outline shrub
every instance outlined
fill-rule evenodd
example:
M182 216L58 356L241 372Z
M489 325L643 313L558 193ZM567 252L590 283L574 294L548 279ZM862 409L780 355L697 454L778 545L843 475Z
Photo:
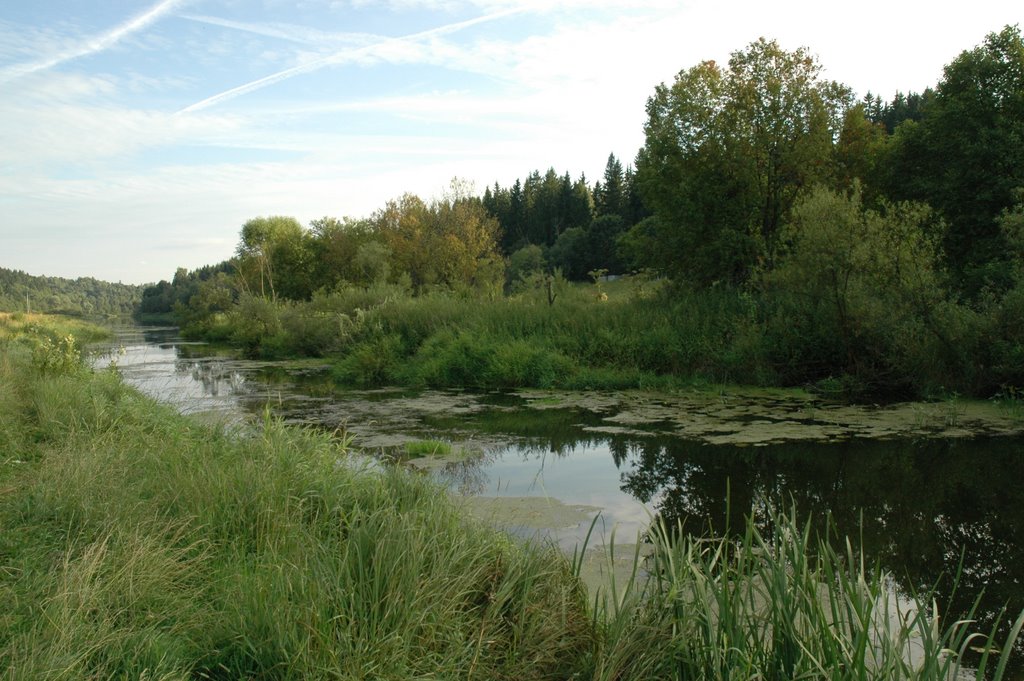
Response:
M46 336L38 340L34 348L33 359L35 367L43 373L60 375L74 373L82 368L82 359L81 352L73 335L69 334L55 337Z
M402 345L400 337L394 334L372 338L356 345L333 367L332 376L341 383L366 387L386 385L397 380L400 364L403 357L401 349Z

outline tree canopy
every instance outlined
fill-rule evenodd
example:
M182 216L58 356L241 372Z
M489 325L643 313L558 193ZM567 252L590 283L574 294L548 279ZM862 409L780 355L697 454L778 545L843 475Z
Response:
M671 273L700 282L743 280L758 262L771 262L776 256L779 231L801 191L831 176L833 169L833 147L852 97L848 88L821 78L821 67L805 49L787 52L774 41L760 40L733 54L726 69L710 60L680 72L671 86L661 84L648 102L644 145L637 158L637 172L643 197L666 230L659 236L671 253Z
M964 291L975 293L986 287L1004 288L1009 284L1005 260L1006 244L998 227L998 217L1013 203L1013 190L1024 185L1024 46L1019 27L1007 26L1001 32L989 34L980 46L963 52L947 67L933 97L926 103L919 121L902 123L896 130L886 190L896 198L924 201L942 213L949 225L943 244L947 260Z
M143 287L118 283L109 283L89 277L70 279L56 277L34 276L18 270L0 268L0 311L22 311L84 315L127 315L135 311L142 297Z

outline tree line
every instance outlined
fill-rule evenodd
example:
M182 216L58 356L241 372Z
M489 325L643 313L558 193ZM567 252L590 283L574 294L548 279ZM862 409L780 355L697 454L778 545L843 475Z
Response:
M783 235L797 205L821 186L848 196L856 183L867 207L884 211L887 204L913 200L934 210L930 234L936 241L940 262L956 291L973 298L985 291L1004 291L1011 285L1012 237L1001 225L1004 212L1015 210L1015 189L1024 186L1024 52L1018 27L1006 27L948 65L938 86L922 94L898 95L887 105L871 94L858 103L847 86L821 78L821 66L804 50L789 52L764 39L733 55L726 67L708 61L680 73L673 84L659 86L647 106L646 143L636 162L642 196L659 222L649 228L652 244L643 259L665 271L705 285L715 281L745 282L758 271L775 268L791 243Z
M941 365L980 391L1024 383L1024 46L1018 26L1007 26L947 64L936 87L883 100L870 92L858 100L849 87L823 77L821 64L805 48L790 51L763 37L731 55L727 64L706 61L680 71L672 83L659 85L646 104L645 143L629 166L610 154L603 176L594 184L565 172L535 170L506 188L496 182L479 197L456 180L447 194L429 202L407 193L364 219L324 217L305 227L290 217L259 217L244 224L231 261L176 276L144 291L142 308L153 312L177 309L180 319L197 321L228 310L242 297L308 302L320 291L388 285L416 296L437 290L494 297L540 285L559 277L580 280L606 273L646 272L693 292L727 290L749 308L747 333L782 382L816 381L835 376L871 390L904 391L909 376Z
M129 316L139 307L144 287L117 283L110 283L87 277L72 279L31 275L19 270L0 268L0 309L10 311L83 315Z
M627 265L619 256L618 239L647 212L640 199L633 169L610 154L602 181L589 185L584 175L574 181L568 172L560 175L552 168L542 175L536 170L506 189L497 182L476 197L462 181L455 179L445 195L429 202L409 193L391 201L366 219L324 217L311 221L307 228L289 216L253 217L242 226L235 254L229 261L188 271L180 267L171 281L162 281L145 289L140 308L144 314L178 313L191 316L225 310L242 294L288 300L309 300L316 291L389 282L398 283L416 294L435 289L468 291L498 295L526 271L558 269L569 280L585 280L590 271L600 268L612 273L626 273Z

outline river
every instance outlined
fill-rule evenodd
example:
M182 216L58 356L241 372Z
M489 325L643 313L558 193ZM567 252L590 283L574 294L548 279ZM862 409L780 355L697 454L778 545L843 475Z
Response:
M333 430L352 438L352 447L377 458L402 463L433 476L472 502L469 507L516 535L548 537L570 552L596 520L594 541L633 541L655 516L693 532L719 534L741 527L748 513L763 523L768 506L792 503L819 528L854 537L870 560L879 562L906 591L939 585L944 614L965 612L977 594L984 592L980 624L987 627L1004 605L1014 614L1024 608L1024 414L1019 406L957 402L856 407L833 405L785 391L707 391L679 396L525 391L482 393L458 391L336 390L324 366L311 362L275 363L240 359L230 353L182 341L174 328L119 328L114 345L94 360L98 367L113 362L128 383L184 412L236 426L268 410L287 421ZM405 444L437 441L452 445L450 455L409 460ZM960 573L960 587L950 590L950 575Z

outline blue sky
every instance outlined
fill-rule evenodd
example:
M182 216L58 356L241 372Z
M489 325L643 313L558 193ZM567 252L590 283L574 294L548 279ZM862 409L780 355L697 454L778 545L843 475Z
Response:
M898 3L864 0L860 3L630 0L384 0L35 0L0 3L0 266L39 274L140 283L172 278L175 268L216 263L232 255L242 223L258 215L293 215L303 222L326 215L364 217L406 191L428 198L440 194L455 176L473 182L479 191L496 180L505 186L536 168L599 178L610 152L629 162L643 142L644 105L655 85L704 59L724 60L760 36L778 39L787 50L805 46L818 56L827 76L850 85L858 94L920 90L939 81L943 65L1005 25L1024 22L1020 2Z

